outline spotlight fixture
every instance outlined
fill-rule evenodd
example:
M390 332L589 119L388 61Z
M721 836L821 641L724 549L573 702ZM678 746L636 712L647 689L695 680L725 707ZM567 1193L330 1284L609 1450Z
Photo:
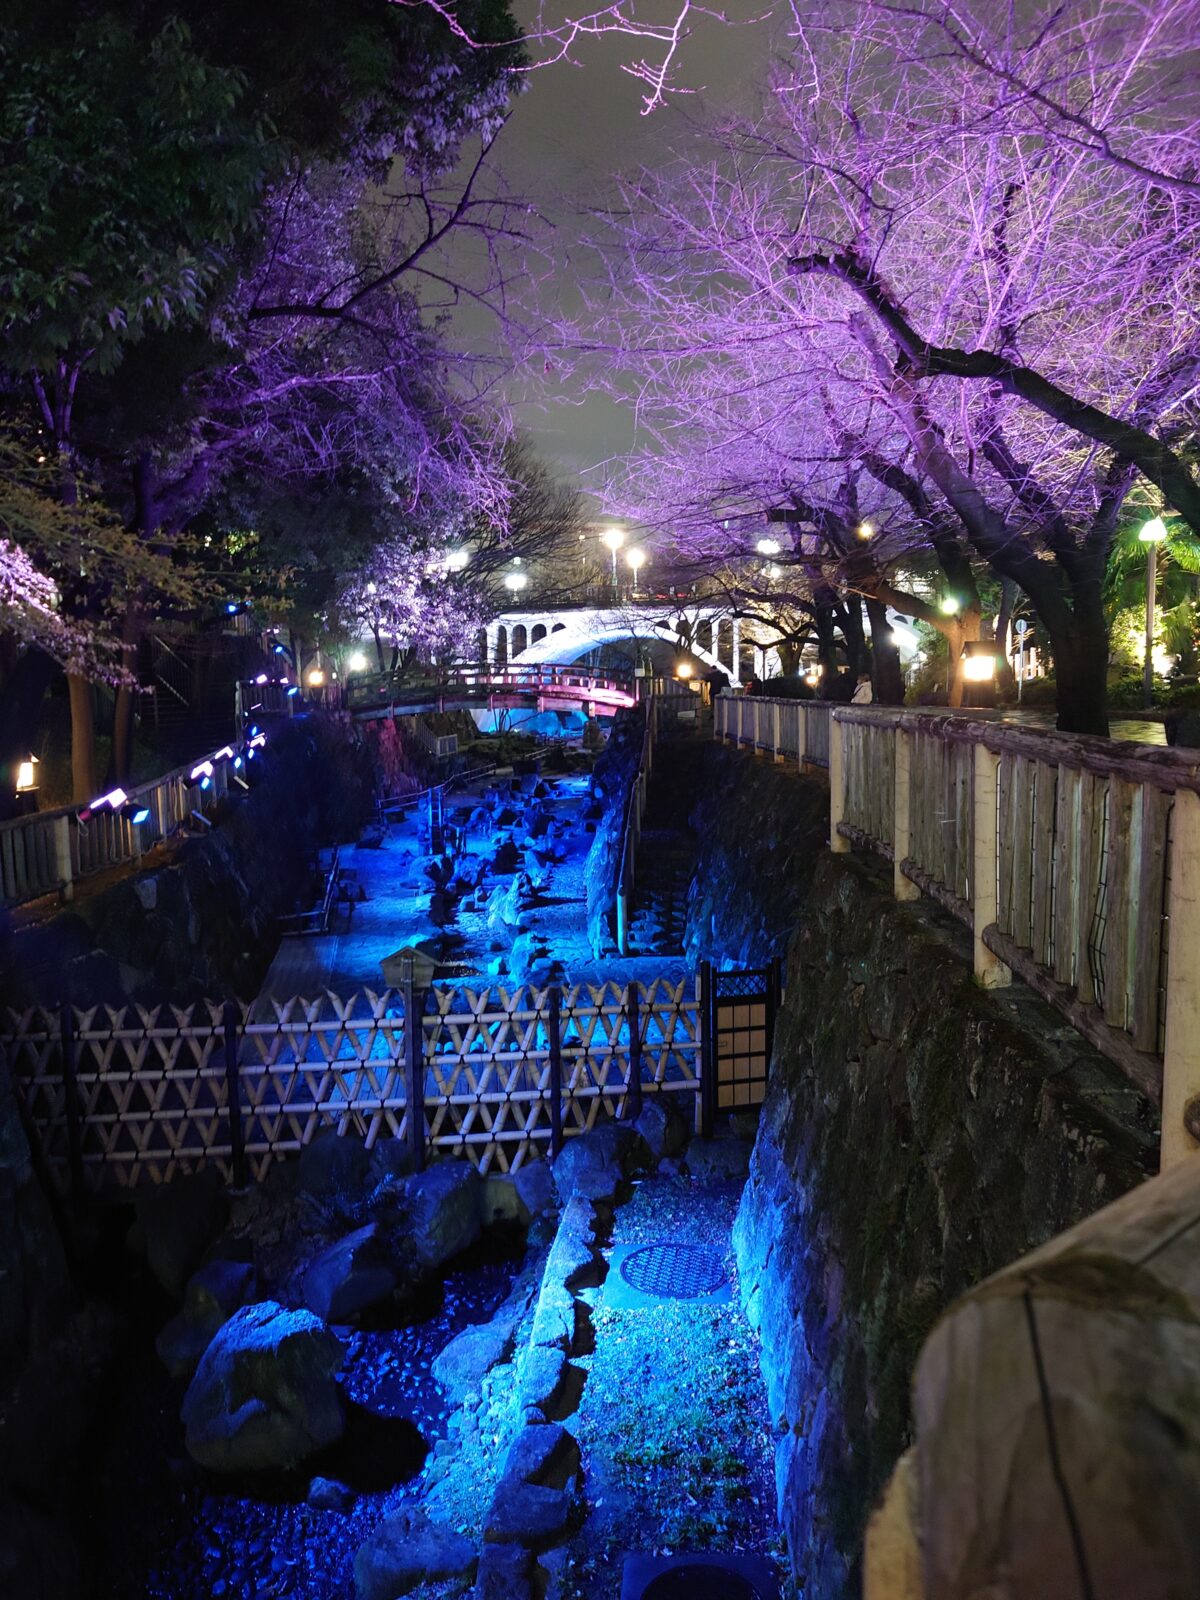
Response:
M990 681L994 677L996 668L996 655L994 645L987 641L977 640L965 642L962 654L964 680L979 683Z
M121 815L134 826L140 825L149 820L151 814L150 808L134 801L126 804L122 809Z

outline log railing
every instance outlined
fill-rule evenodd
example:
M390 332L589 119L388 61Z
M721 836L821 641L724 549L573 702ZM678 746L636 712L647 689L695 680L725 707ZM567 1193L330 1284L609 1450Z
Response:
M891 858L896 898L932 897L972 929L976 978L985 986L1005 985L1015 973L1054 1005L1163 1110L1162 1158L1166 1165L1198 1146L1184 1123L1186 1105L1200 1088L1200 767L1181 752L1050 733L959 716L841 706L833 715L831 777L832 848L860 845Z
M825 767L829 765L829 722L832 705L825 702L726 694L713 699L715 737L771 755L778 761L794 760L802 769L809 766Z
M1006 985L1014 973L1053 1005L1162 1109L1162 1158L1165 1165L1200 1147L1190 1128L1200 1131L1200 763L1183 751L1060 734L957 714L722 696L715 703L716 736L799 765L819 764L812 731L828 736L832 850L866 849L891 860L897 899L932 898L972 930L975 976L986 987Z

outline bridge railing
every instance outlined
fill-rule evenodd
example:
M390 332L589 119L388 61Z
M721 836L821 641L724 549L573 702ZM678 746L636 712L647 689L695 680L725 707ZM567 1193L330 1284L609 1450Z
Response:
M345 703L350 710L366 710L388 705L423 704L442 698L486 701L493 695L509 692L523 694L574 695L581 699L594 698L606 705L630 705L634 703L634 674L620 669L591 669L578 664L522 663L499 666L483 663L455 663L444 668L356 675L346 686Z
M1038 730L954 713L840 705L828 713L831 849L841 853L856 845L891 861L896 899L932 898L972 931L975 977L985 987L1006 986L1015 974L1051 1004L1162 1110L1162 1159L1165 1166L1200 1148L1200 771L1193 753ZM778 754L771 702L720 698L716 731L756 749Z
M829 764L830 716L833 709L832 702L724 694L713 700L715 737L771 755L778 761L795 760L801 767L812 766L827 768Z

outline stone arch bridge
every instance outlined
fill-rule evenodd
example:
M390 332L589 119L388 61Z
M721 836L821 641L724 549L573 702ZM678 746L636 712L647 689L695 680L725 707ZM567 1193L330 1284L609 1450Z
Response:
M694 657L707 668L718 668L727 673L735 684L741 683L741 623L721 606L700 601L646 600L615 605L543 608L530 605L497 617L484 629L486 660L493 665L556 663L569 663L605 644L629 640L663 642ZM756 652L756 668L762 669Z

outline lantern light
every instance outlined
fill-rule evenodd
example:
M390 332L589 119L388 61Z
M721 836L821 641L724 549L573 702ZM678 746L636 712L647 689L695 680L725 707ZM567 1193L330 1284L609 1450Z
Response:
M21 793L32 791L38 786L34 769L39 763L39 759L31 753L29 757L19 762L17 771L16 792Z
M364 652L360 651L356 651L349 658L347 665L348 670L352 672L366 671L369 665L368 659Z
M871 539L875 532L875 528L871 522L865 520L860 522L856 530L857 537L863 541L867 541Z
M977 640L965 642L962 653L963 676L966 681L977 683L988 682L994 678L996 667L995 645L987 641Z
M318 688L324 685L326 676L324 670L318 666L314 666L309 671L307 675L307 682L310 687Z
M1168 531L1166 525L1161 516L1156 516L1143 524L1139 531L1138 537L1141 542L1152 543L1160 542L1166 539Z
M676 677L682 680L686 680L693 676L694 669L691 663L687 661L680 661L676 668Z

